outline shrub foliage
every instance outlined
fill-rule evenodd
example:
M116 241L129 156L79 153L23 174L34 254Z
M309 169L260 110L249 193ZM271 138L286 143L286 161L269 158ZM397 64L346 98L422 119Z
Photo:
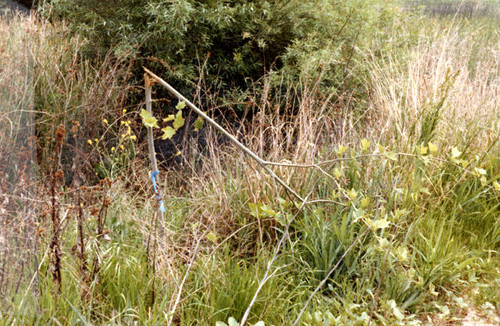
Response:
M55 0L41 9L44 13L67 19L73 29L90 40L88 50L105 51L112 47L117 53L133 53L148 61L147 65L156 69L171 82L185 92L191 90L202 80L206 88L226 95L235 89L243 90L270 70L279 71L285 68L289 76L298 77L301 72L324 71L326 66L337 82L346 76L338 74L334 66L345 67L352 57L356 42L362 39L362 35L373 27L374 19L384 17L388 9L377 8L368 1L348 1L342 2L326 0L305 1L295 0L280 1L270 0L243 1L239 0L224 1L204 0L149 0L145 1L133 0L99 1L95 0Z

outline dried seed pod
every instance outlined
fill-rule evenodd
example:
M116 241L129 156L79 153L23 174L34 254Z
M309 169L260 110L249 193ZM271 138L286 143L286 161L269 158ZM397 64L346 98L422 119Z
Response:
M65 132L65 128L63 124L60 124L56 130L55 139L58 144L62 144L63 140L64 140Z
M56 180L61 181L64 177L64 173L60 168L57 172L56 170L55 176Z

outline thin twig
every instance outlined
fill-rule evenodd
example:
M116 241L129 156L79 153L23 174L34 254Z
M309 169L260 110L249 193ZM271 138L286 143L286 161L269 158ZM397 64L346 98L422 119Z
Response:
M152 166L152 172L154 172L158 171L157 162L155 154L154 142L152 128L147 128L148 146L151 164ZM146 109L149 114L152 115L152 111L151 90L151 82L146 73L144 77L145 79L146 104Z

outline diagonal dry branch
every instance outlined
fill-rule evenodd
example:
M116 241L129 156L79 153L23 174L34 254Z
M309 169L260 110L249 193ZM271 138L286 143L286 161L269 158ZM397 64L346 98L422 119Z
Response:
M293 196L301 202L305 202L305 200L289 186L278 176L269 168L269 162L262 159L251 150L245 146L226 130L221 126L214 120L207 115L190 101L181 94L174 88L166 82L161 78L146 68L143 69L155 80L169 90L172 94L180 100L185 102L187 106L188 106L205 120L229 139L233 143L239 148L253 159L260 165L281 185Z

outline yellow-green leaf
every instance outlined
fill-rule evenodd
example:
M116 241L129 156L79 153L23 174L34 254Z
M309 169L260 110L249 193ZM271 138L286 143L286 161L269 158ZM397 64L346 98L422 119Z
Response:
M162 137L163 140L172 138L173 134L174 136L176 132L176 130L169 126L166 126L168 127L162 129L162 130L164 133Z
M423 187L419 189L419 192L424 194L431 195L430 191L425 187Z
M179 101L177 105L176 104L176 109L179 110L181 110L185 108L186 107L186 103L183 101Z
M480 168L475 167L477 168L474 168L475 172L479 175L486 175L487 173L488 172L484 169Z
M182 111L178 111L175 117L173 124L174 129L177 130L183 126L185 122L185 120L182 115Z
M370 199L366 197L365 197L361 199L360 204L361 202L361 207L365 209L370 205Z
M337 153L338 156L342 156L343 154L347 149L347 147L339 144L338 146Z
M427 147L422 144L418 150L418 153L421 155L426 155L428 151L428 147Z
M453 298L454 300L460 308L465 309L469 307L469 304L465 302L463 298L461 297L457 297Z
M257 217L259 216L259 213L257 205L253 203L248 203L248 207L249 207L251 211L250 213L252 216Z
M342 174L339 168L335 168L334 171L334 176L335 178L339 178L343 175Z
M194 124L194 130L197 131L203 128L204 122L204 120L200 115L196 120Z
M390 247L390 241L385 238L380 238L379 240L378 238L379 245L379 249L383 250L383 251ZM372 220L368 220L366 221L370 224L372 224Z
M276 213L270 206L266 205L262 205L261 207L260 205L260 210L267 215L267 216L272 217L276 215Z
M436 145L430 142L428 142L428 146L429 148L430 154L436 154L438 149Z
M435 292L435 288L434 284L430 283L429 286L429 293L433 295L434 296L438 296L439 294L436 290Z
M363 151L367 151L371 144L370 141L369 141L365 138L364 137L361 141L361 147Z
M500 191L500 184L496 181L494 181L493 184L495 190Z
M163 121L166 122L173 121L175 118L176 117L172 114L171 114L166 117L168 118L164 118Z
M463 153L461 152L455 147L452 148L451 157L453 158L457 158Z
M147 127L151 128L155 127L158 128L157 119L151 115L150 116L149 112L143 109L142 108L140 115L142 119L143 124Z
M349 197L351 200L355 200L356 199L358 194L356 190L354 189L350 189L352 190L348 190L347 193Z
M400 261L405 262L409 260L409 253L407 248L405 247L400 247L396 249L395 252L397 256Z
M396 209L394 213L393 214L393 220L396 222L402 217L405 215L409 213L409 211L405 209Z
M217 237L216 234L211 231L207 235L206 233L206 238L210 241L214 243L218 242L217 241Z

